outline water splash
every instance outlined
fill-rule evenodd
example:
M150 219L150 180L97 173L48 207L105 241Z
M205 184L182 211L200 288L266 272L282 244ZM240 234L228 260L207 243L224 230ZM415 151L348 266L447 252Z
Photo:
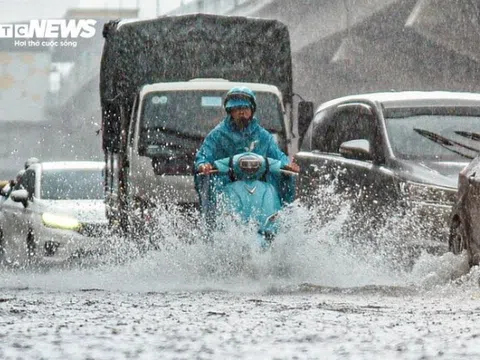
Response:
M324 189L315 208L307 208L297 202L283 210L280 217L281 230L268 252L260 251L255 245L256 231L254 225L241 226L229 219L223 219L222 230L208 234L203 231L198 213L185 213L174 206L155 212L148 231L144 231L133 239L112 235L104 239L104 252L89 262L68 268L47 268L40 271L0 269L0 287L31 287L62 291L96 288L105 290L141 292L226 290L232 292L302 291L301 284L310 284L315 287L364 289L372 286L411 287L426 291L449 286L458 287L458 279L470 274L464 257L451 254L434 255L422 252L413 256L410 245L419 238L408 216L392 216L383 228L377 229L375 238L351 228L351 203L340 197L330 193L327 200L325 194L330 189ZM461 280L462 286L477 284L474 280Z

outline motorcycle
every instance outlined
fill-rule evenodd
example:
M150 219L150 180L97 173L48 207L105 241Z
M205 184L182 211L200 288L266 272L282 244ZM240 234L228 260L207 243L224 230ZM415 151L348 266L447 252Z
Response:
M223 185L221 187L214 206L217 218L224 216L233 215L240 219L241 223L248 223L254 221L258 227L258 235L257 239L258 245L261 249L267 249L278 232L279 225L277 220L279 212L282 208L282 202L277 187L268 181L269 175L282 174L294 176L298 173L283 169L279 160L264 157L249 151L226 158L214 161L212 174L229 175L230 181Z

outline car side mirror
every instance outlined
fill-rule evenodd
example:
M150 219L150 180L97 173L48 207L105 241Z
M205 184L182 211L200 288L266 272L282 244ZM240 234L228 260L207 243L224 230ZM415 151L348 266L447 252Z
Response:
M298 104L298 134L301 139L305 134L313 118L314 114L314 106L313 102L309 101L300 101Z
M373 158L370 149L370 142L365 139L360 139L356 140L347 141L341 144L339 151L342 156L346 158L358 160L372 160Z
M10 194L10 198L15 202L21 202L24 206L25 208L26 206L27 208L29 195L27 190L23 189L18 189L20 190L15 190Z

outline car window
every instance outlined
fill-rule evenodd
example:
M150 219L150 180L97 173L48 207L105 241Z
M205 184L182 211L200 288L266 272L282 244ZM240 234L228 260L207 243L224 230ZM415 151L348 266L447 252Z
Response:
M456 115L451 111L443 113L439 112L422 113L417 110L410 113L404 108L401 112L389 110L385 112L385 117L387 133L391 146L395 156L405 159L419 159L453 161L465 161L466 158L455 151L459 151L472 156L477 154L459 146L446 146L448 143L444 141L436 142L420 134L423 132L434 134L435 137L440 137L446 139L472 147L480 148L478 142L474 142L465 137L461 136L458 132L467 132L480 133L480 114L470 113L466 113L459 108Z
M98 169L57 169L53 170L44 170L41 177L41 193L40 197L44 199L57 200L62 200L103 199L104 195L103 188L103 179L102 170Z
M335 153L339 152L340 145L344 142L352 140L363 139L369 140L370 142L374 142L375 126L374 117L370 115L360 114L356 111L351 109L346 110L334 113L331 117L326 118L324 122L318 124L313 131L312 142L312 149L324 152Z

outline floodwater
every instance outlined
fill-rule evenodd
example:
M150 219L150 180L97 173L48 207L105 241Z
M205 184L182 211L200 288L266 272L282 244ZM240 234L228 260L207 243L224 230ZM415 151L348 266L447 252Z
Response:
M198 240L204 237L189 219L174 211L158 215L154 235L142 237L141 242L157 244L144 252L120 239L103 239L114 245L111 252L100 256L93 264L58 268L24 269L4 268L0 270L0 359L435 359L471 359L480 357L480 291L478 283L480 272L477 267L469 270L464 257L446 253L438 255L421 253L413 260L405 258L398 244L405 244L410 239L388 231L375 243L346 237L340 230L348 214L347 207L328 222L313 224L306 209L295 207L284 216L282 231L268 252L261 252L251 246L254 229L227 224L221 232L209 235L208 241Z

